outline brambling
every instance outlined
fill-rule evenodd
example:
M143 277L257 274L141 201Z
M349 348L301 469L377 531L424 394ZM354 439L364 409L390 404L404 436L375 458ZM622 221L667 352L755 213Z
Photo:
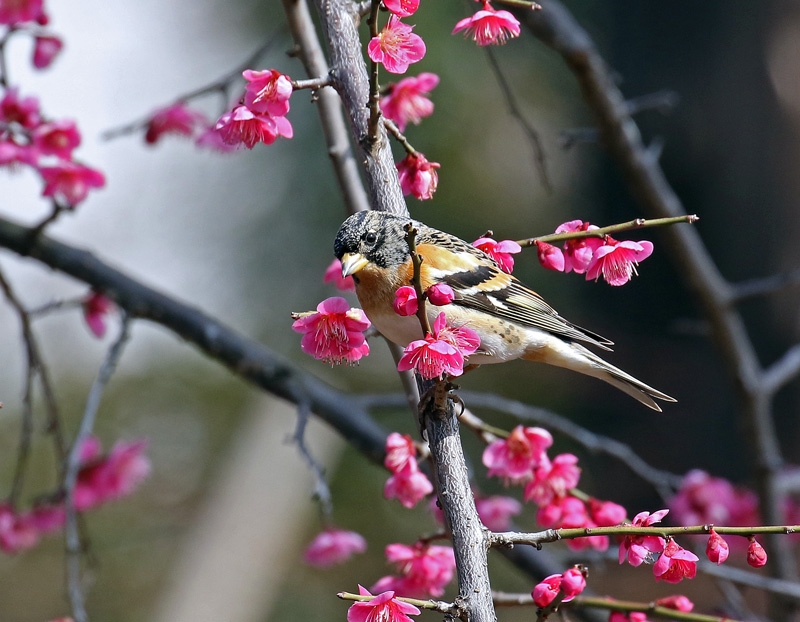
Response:
M513 276L503 271L493 258L461 239L408 218L375 211L365 211L349 217L339 229L334 245L335 256L341 260L343 276L353 275L359 301L368 318L386 338L404 347L413 341L424 338L418 318L400 316L394 311L393 303L397 289L412 283L413 269L404 226L410 223L417 230L416 250L423 259L420 269L422 290L438 283L445 283L455 291L455 299L446 306L435 306L428 301L426 308L431 323L441 312L445 313L448 324L456 326L466 325L480 336L480 348L468 358L469 364L498 363L520 358L566 368L600 379L620 389L654 410L662 411L653 398L674 403L676 400L633 377L602 359L582 344L588 344L608 351L613 343L597 334L577 326L563 318L535 292Z

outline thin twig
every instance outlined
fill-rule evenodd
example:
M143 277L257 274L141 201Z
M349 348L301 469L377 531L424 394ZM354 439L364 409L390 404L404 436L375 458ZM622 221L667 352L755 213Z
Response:
M318 500L323 517L323 523L331 519L333 510L332 494L325 478L324 469L316 460L305 442L305 432L311 413L308 403L300 403L297 408L297 421L292 440L299 450L301 455L311 470L314 476L314 497Z
M766 369L765 369L762 377L763 387L765 392L771 395L775 393L779 390L786 384L796 378L800 372L800 344L796 344L785 352L783 356Z
M731 301L737 303L757 297L769 295L779 291L788 289L800 286L800 269L788 272L741 282L732 285L733 288Z

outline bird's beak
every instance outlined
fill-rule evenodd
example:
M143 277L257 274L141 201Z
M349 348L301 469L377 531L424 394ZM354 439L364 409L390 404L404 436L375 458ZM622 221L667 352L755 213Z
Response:
M360 253L346 253L341 257L342 271L342 276L345 277L352 275L364 268L370 261Z

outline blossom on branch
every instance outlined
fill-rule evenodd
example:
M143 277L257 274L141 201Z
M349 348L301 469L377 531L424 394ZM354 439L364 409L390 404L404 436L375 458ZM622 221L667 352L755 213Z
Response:
M106 317L113 308L113 304L110 299L101 293L92 291L81 303L85 320L89 328L96 337L101 338L105 335L106 329Z
M386 9L398 17L407 17L413 14L419 7L420 0L383 0L383 3Z
M685 578L694 578L696 574L696 563L699 559L697 555L679 546L674 540L670 539L667 543L660 557L655 563L653 568L655 577L657 581L663 580L669 583L677 583L681 581Z
M429 300L433 305L442 306L450 304L455 298L455 293L451 286L444 283L438 283L431 286L425 292Z
M82 511L128 495L149 475L151 468L150 463L144 453L148 442L141 441L118 441L108 455L88 458L81 467L74 490L74 505L77 510Z
M505 240L498 242L490 237L483 237L474 241L472 245L486 253L499 264L501 269L507 273L513 272L514 260L512 255L521 252L521 247L517 242L510 240Z
M387 591L376 596L372 600L363 602L355 602L347 611L347 622L413 622L409 616L419 614L420 610L411 604L397 600L393 591ZM359 585L359 594L363 596L373 596L368 590Z
M628 562L633 566L638 566L643 562L650 559L651 554L663 552L666 544L665 540L658 536L635 536L629 535L624 537L619 549L619 563L623 564L627 556ZM632 527L646 527L659 522L668 514L669 510L664 509L653 513L641 512L634 517Z
M366 540L359 534L353 531L334 529L327 529L317 535L307 548L304 554L304 560L309 564L319 568L325 568L345 562L354 554L366 551Z
M719 565L725 561L729 554L729 547L727 542L712 528L707 544L706 551L706 555L710 561Z
M42 0L2 0L0 3L0 24L15 25L25 22L38 21L44 17L43 6Z
M416 463L416 447L412 438L408 435L402 435L396 432L393 432L388 435L385 446L386 452L383 465L393 473L396 473L405 468L410 461Z
M436 169L440 168L440 164L436 162L431 162L420 152L408 154L401 162L395 164L398 171L398 176L402 191L404 195L412 195L416 198L422 200L431 199L438 186L438 174Z
M599 238L594 237L566 240L563 246L564 266L563 272L568 273L572 271L578 274L584 274L586 271L591 261L595 250L604 242ZM564 223L555 229L555 234L589 231L598 229L598 227L590 223L579 220L572 220Z
M257 143L262 142L267 145L271 144L280 136L288 138L293 138L293 128L287 118L281 116L275 117L255 113L246 106L239 105L230 112L223 114L218 121L215 128L220 134L224 142L230 145L244 145L251 150Z
M410 64L420 61L426 53L426 47L421 37L412 32L413 26L402 23L397 16L392 15L387 23L378 35L372 38L368 44L368 56L373 62L381 63L388 72L396 74L402 74L406 72Z
M565 496L569 490L576 487L579 481L581 469L577 466L578 458L572 454L560 454L551 461L545 462L535 469L533 479L526 486L524 493L525 501L532 501L541 506L551 503L554 498Z
M433 73L421 73L417 76L404 78L395 84L390 84L386 89L386 94L380 99L380 106L384 116L396 123L400 131L404 131L408 123L419 124L423 118L430 116L434 109L434 103L426 96L439 84L439 76Z
M418 309L418 300L415 288L411 286L404 286L399 288L395 293L393 304L394 311L399 315L405 317L415 315Z
M45 186L42 195L48 197L52 197L66 207L73 208L86 198L91 188L102 188L105 184L105 177L101 172L77 163L64 161L55 166L38 168L45 182Z
M290 106L289 99L293 91L291 80L288 76L274 70L267 70L259 71L247 69L242 74L248 83L245 90L244 103L253 113L269 115L275 117L285 116L289 112Z
M384 498L389 499L396 499L406 508L412 508L421 500L433 492L433 485L425 474L421 472L415 460L411 460L389 478L384 485Z
M545 464L550 464L545 452L553 443L552 435L546 430L538 427L525 427L519 424L512 431L507 438L490 443L484 450L482 457L483 464L489 469L488 476L496 476L501 477L508 483L520 483L533 478L536 469Z
M183 136L193 136L198 129L209 123L203 114L190 108L184 102L180 102L160 109L153 113L147 123L147 128L144 140L149 144L155 144L163 135L172 134Z
M476 509L481 520L485 527L492 531L497 532L507 531L511 529L511 517L518 515L522 512L522 504L517 500L511 497L498 495L483 498L479 497L475 498Z
M395 565L401 576L400 590L403 596L414 597L439 597L443 595L445 586L451 582L455 571L455 559L452 547L438 546L419 542L412 546L398 543L388 545L385 550L386 559Z
M656 600L656 605L659 606L683 612L691 612L694 608L694 603L687 597L683 595L674 595L662 598Z
M74 121L66 119L47 123L43 123L34 129L31 134L32 144L35 150L42 155L52 155L67 160L71 159L73 150L80 145L81 137Z
M669 502L670 509L675 520L681 524L721 524L735 526L751 526L761 523L757 495L749 489L735 486L725 478L713 477L705 471L695 469L690 471L684 476L679 491Z
M59 37L52 35L39 35L35 37L32 61L34 67L38 69L43 69L50 66L63 47L63 43Z
M476 351L480 341L476 333L466 326L454 327L446 325L446 318L444 313L440 313L433 325L433 334L427 334L424 339L411 342L404 350L404 354L398 363L398 371L405 371L413 369L423 377L428 379L442 378L445 373L454 376L460 376L463 372L465 357Z
M751 537L747 552L747 563L751 566L757 568L763 567L767 561L767 554L763 547L756 541L754 537Z
M621 286L631 280L632 276L636 275L636 265L651 255L653 251L653 244L646 240L638 242L630 241L619 242L607 236L603 244L594 251L591 261L586 270L586 280L597 280L601 275L611 286Z
M304 335L300 344L303 351L317 359L334 364L345 362L352 363L369 354L369 346L363 333L371 324L361 309L351 307L343 297L332 297L321 302L317 307L316 312L293 313L294 322L291 329Z
M20 98L16 87L12 87L7 89L3 98L0 102L0 120L10 123L17 123L27 129L31 129L39 125L41 121L38 98L31 96Z
M520 23L510 12L503 10L498 11L492 8L488 0L484 0L483 8L472 16L459 21L453 30L452 35L465 30L465 36L471 35L472 39L480 46L504 44L508 39L518 37L520 33Z

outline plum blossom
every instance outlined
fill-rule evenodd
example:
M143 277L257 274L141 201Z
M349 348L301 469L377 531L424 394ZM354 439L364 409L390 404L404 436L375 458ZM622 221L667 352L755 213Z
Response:
M548 505L554 498L566 496L567 491L577 486L580 476L581 469L577 466L578 458L571 454L560 454L552 460L541 464L535 469L534 478L525 486L524 499L534 502L538 505Z
M723 563L727 558L729 554L729 547L727 542L712 528L707 544L706 551L706 555L710 561L719 565Z
M402 435L396 432L393 432L388 435L386 442L386 455L384 459L384 466L394 474L406 467L409 462L415 462L416 448L413 439L408 435Z
M35 68L42 69L49 67L63 48L63 43L59 37L52 35L39 35L35 37L32 61Z
M448 285L444 283L438 283L431 286L425 292L430 302L435 305L442 306L449 304L455 299L455 291Z
M669 502L670 509L676 521L682 524L722 524L736 526L750 526L759 524L760 520L757 497L753 491L735 486L727 480L717 477L713 477L704 471L696 469L690 471L685 475L678 492Z
M393 302L394 312L401 316L411 316L417 313L418 307L418 300L415 288L411 286L402 286L395 293L395 298Z
M538 258L541 265L547 269L564 272L565 270L565 258L563 252L558 248L548 243L536 241Z
M660 557L655 563L653 568L656 581L664 580L669 583L677 583L686 578L694 578L696 574L696 563L699 559L697 555L679 546L674 540L670 539L667 543Z
M359 534L353 531L334 529L326 529L317 535L307 548L304 554L304 560L309 564L321 568L325 568L342 563L350 559L354 553L363 553L366 549L366 540Z
M384 0L383 3L387 10L399 17L406 17L412 15L419 7L420 0Z
M328 283L333 283L335 287L341 291L355 291L355 284L352 276L342 277L342 267L340 259L334 259L324 273L323 282Z
M210 149L219 153L230 153L236 150L240 143L230 144L225 141L222 134L216 130L216 124L201 131L195 142L196 146Z
M656 600L656 605L659 606L683 612L691 612L694 608L694 603L687 597L683 595L672 595L667 597L661 598Z
M0 24L15 25L24 22L37 21L44 16L42 0L4 0L0 2Z
M405 371L414 369L422 376L429 379L441 377L446 373L452 376L460 376L463 372L465 357L476 351L480 341L476 333L466 326L456 327L447 326L445 314L441 312L433 324L433 334L427 334L424 339L411 342L405 349L403 355L398 363L398 371Z
M510 12L503 10L498 11L492 8L488 0L485 0L482 9L470 17L460 20L453 29L452 35L465 30L465 36L471 35L472 39L480 46L504 44L508 39L518 37L520 33L520 23Z
M436 162L431 162L420 152L409 154L396 165L399 181L404 195L411 195L420 200L426 200L431 199L438 186L438 174L436 169L440 168L440 164Z
M623 564L627 556L629 563L633 566L638 566L643 562L649 558L652 553L659 553L663 551L666 544L665 540L658 536L634 536L628 535L623 539L619 549L619 563ZM663 509L651 514L645 511L635 515L632 525L636 527L645 527L659 522L668 514L669 510Z
M549 462L545 452L553 443L552 435L545 429L537 427L526 427L519 425L514 428L506 439L498 440L491 443L485 448L482 457L482 462L489 470L487 475L502 477L508 483L518 483L531 479L536 469L541 465Z
M584 274L586 271L593 257L594 251L603 244L602 239L594 237L568 240L563 244L564 254L564 272L567 273L573 271L578 274ZM574 220L563 223L555 229L555 234L590 231L598 229L598 227L590 223L579 220Z
M589 509L592 520L599 526L614 526L622 524L625 520L627 516L627 512L623 506L609 501L602 501L592 498L589 502Z
M163 135L172 134L192 137L196 130L208 124L204 114L190 108L183 102L178 103L162 108L154 112L148 121L144 140L149 144L155 144Z
M33 147L42 155L53 155L68 161L72 156L72 151L80 145L81 137L74 121L65 119L41 124L32 131L31 135Z
M0 166L8 166L13 169L16 165L23 164L31 166L35 166L38 160L39 155L38 150L31 146L27 145L20 145L10 139L8 140L0 140Z
M262 142L267 145L271 144L280 136L288 138L293 138L293 129L290 122L283 116L274 117L256 113L245 106L241 105L236 107L230 112L223 114L218 121L215 128L220 134L224 142L230 145L237 145L244 144L248 149L252 149L257 143Z
M418 125L422 119L431 115L434 110L434 103L426 96L439 84L439 78L437 74L424 72L415 77L407 77L394 84L390 84L387 88L387 93L380 99L380 105L383 115L396 123L402 133L409 122Z
M347 622L413 622L409 616L419 614L420 610L411 604L397 600L393 591L386 591L376 596L372 600L363 602L355 602L347 611ZM359 594L363 596L373 596L368 590L359 585Z
M514 498L506 496L496 495L485 498L476 498L476 508L479 516L482 522L489 530L497 532L508 531L511 527L511 517L522 513L522 504Z
M611 286L621 286L631 280L632 276L637 274L636 269L637 264L651 255L653 251L653 244L647 240L638 242L630 241L619 242L607 236L603 244L596 249L586 270L586 280L597 280L601 275Z
M317 312L293 313L294 322L291 329L302 334L301 349L315 358L334 364L345 362L352 363L369 354L369 346L363 333L371 324L361 309L351 307L343 297L332 297L321 302L317 307Z
M565 600L568 600L580 594L586 588L586 580L583 573L579 568L574 567L565 571L561 577L561 590L565 596Z
M541 608L548 606L554 601L560 591L561 579L561 574L554 574L547 577L535 586L532 592L534 603Z
M106 329L106 317L113 308L113 304L110 299L101 293L92 291L81 303L83 310L84 318L89 328L96 337L101 338L105 335Z
M763 567L767 562L767 555L765 549L756 541L754 537L751 537L747 552L747 563L751 566L757 568Z
M42 195L48 197L52 197L66 207L73 208L85 199L92 188L102 188L105 184L105 177L101 172L83 165L72 162L62 162L56 166L46 167L40 167L39 171L45 181L45 185Z
M39 109L39 103L37 97L31 96L20 98L16 87L12 87L7 89L3 98L0 102L0 119L8 123L17 123L27 129L31 129L39 125L41 119Z
M482 237L472 243L472 245L486 253L495 260L503 271L510 273L513 271L514 259L512 255L521 252L521 247L517 242L510 240L506 240L498 242L489 237Z
M128 495L149 475L151 468L150 463L144 454L147 445L147 441L118 441L108 455L93 458L82 465L78 475L74 491L74 505L77 510L82 511Z
M259 71L247 69L242 74L247 83L244 99L245 106L255 113L276 117L285 116L290 108L289 99L293 91L291 80L288 76L274 70L267 70Z
M391 476L384 485L384 498L389 499L396 499L405 507L410 509L425 497L433 492L433 486L427 476L419 470L416 461L411 460Z
M403 24L397 16L393 14L387 23L378 35L372 38L368 44L368 56L373 62L381 63L388 72L396 74L402 74L406 72L410 64L420 61L426 53L426 47L422 38L412 32L413 26Z
M32 548L39 542L39 533L29 515L16 513L8 504L4 503L0 505L0 550L6 553L13 554Z
M444 587L451 582L455 571L455 559L452 547L431 545L426 543L417 543L412 546L397 543L386 546L385 553L387 560L395 565L401 576L402 595L423 597L427 595L439 598L444 592Z
M613 611L609 617L609 622L648 622L645 612L636 612L638 611L631 612Z

